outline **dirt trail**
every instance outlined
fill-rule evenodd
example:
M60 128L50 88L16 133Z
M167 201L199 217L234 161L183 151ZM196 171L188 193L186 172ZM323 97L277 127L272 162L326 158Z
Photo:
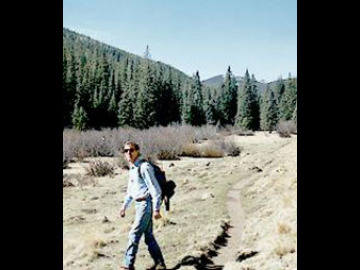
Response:
M245 213L240 200L240 193L243 187L247 185L248 183L253 182L262 177L264 173L260 173L255 170L253 173L242 179L229 190L227 205L230 218L230 226L226 232L228 236L226 240L226 245L217 250L218 254L214 257L212 259L215 265L222 266L226 265L229 262L235 262L239 254L239 247L241 242L245 216ZM251 159L249 159L249 163L258 164L263 169L269 170L279 165L279 162L277 153L291 142L290 141L274 148L268 149L266 151L258 152L255 150Z
M238 249L241 238L242 227L244 222L244 213L242 208L240 199L239 192L241 188L242 182L240 182L232 188L228 194L228 207L231 219L231 223L229 229L226 231L230 238L227 238L227 243L225 247L221 248L218 252L219 252L218 256L214 257L213 260L214 264L219 265L225 265L226 262L231 261L235 261L237 249Z

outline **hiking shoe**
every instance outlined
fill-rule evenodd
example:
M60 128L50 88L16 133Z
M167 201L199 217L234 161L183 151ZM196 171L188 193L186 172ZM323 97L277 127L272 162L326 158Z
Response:
M166 270L166 267L164 263L160 263L156 264L153 264L153 265L146 268L146 270Z
M132 266L122 266L121 265L120 270L134 270L136 269Z

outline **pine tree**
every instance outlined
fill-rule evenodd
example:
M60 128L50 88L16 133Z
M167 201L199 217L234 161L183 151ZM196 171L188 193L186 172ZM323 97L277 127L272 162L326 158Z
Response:
M66 107L66 111L67 113L65 115L66 119L64 119L65 125L66 126L72 125L71 124L71 116L73 112L75 100L76 98L76 73L77 65L76 60L74 55L70 53L70 59L67 63L66 68L66 83L65 81L66 89L66 101L65 103Z
M183 96L182 101L183 99L182 110L182 123L191 125L193 121L191 111L191 106L193 94L193 90L191 86L191 82L189 81L187 81L183 92Z
M233 125L234 125L237 111L238 91L238 87L237 82L235 76L231 76L230 86L231 92L231 99L229 112L230 116L230 124Z
M145 60L141 67L141 77L139 83L139 93L138 91L134 115L135 123L135 127L142 129L146 129L156 124L156 108L157 104L156 99L156 94L155 75L150 63L150 59L145 59Z
M253 120L254 122L252 111L252 97L253 99L252 88L250 82L250 77L248 71L247 69L244 77L243 82L239 91L238 102L238 107L236 119L236 124L240 127L248 130L252 128L253 126Z
M191 117L192 119L191 124L195 126L200 126L206 123L205 115L203 107L202 88L202 87L200 79L199 71L197 71L194 77L194 80L192 85L193 93L193 99L191 105Z
M178 73L172 74L173 81L172 86L172 95L175 101L174 102L175 105L172 108L172 114L173 114L171 122L180 123L181 121L182 110L182 106L183 100L182 101L183 95L182 87L183 85L182 78L180 77L180 73Z
M292 116L292 120L295 124L296 126L297 124L297 100L296 103L294 111Z
M274 93L277 105L279 106L281 99L281 98L283 94L285 89L285 85L283 80L281 76L280 76L277 81L275 86Z
M86 129L88 124L88 119L87 114L83 108L82 106L78 107L76 103L75 108L73 112L72 119L72 121L73 127L78 130L82 131Z
M236 81L233 75L232 74L230 66L229 65L225 78L225 80L221 88L222 88L221 95L219 101L218 110L219 108L220 125L224 126L228 124L233 125L235 120L237 105L237 88Z
M289 80L287 85L285 86L285 90L281 99L279 106L279 118L280 120L284 120L286 121L291 120L292 117L296 106L297 96L297 83L296 78L293 78Z
M165 71L160 65L159 72L157 82L157 104L162 106L156 106L157 112L157 121L160 125L165 126L173 122L180 122L179 116L180 114L179 109L180 111L178 100L174 89L173 76L171 71L168 67Z
M133 61L129 61L127 70L126 74L127 74L125 81L125 85L124 90L121 96L121 99L119 103L118 118L118 122L120 126L130 126L134 127L134 119L135 95L135 78L134 63Z
M250 81L251 93L251 110L252 118L251 129L254 130L258 130L260 126L260 113L259 96L257 87L256 80L254 75L253 74Z
M207 124L212 125L216 125L217 121L216 102L212 94L211 95L211 90L209 87L207 90L207 95L205 101L205 110L206 120Z
M274 93L270 89L268 84L267 87L262 97L261 104L260 125L261 130L266 131L270 131L270 132L274 130L278 121L277 116L277 108L276 101Z
M63 86L62 90L63 100L63 128L65 128L69 122L70 116L69 114L70 110L70 102L67 87L67 57L66 50L63 45Z

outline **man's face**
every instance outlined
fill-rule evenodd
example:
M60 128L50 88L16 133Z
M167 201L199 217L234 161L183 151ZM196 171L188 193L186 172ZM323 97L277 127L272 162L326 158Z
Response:
M124 149L124 153L126 158L128 162L134 163L137 158L138 158L139 154L140 153L136 150L135 149L133 145L125 145Z

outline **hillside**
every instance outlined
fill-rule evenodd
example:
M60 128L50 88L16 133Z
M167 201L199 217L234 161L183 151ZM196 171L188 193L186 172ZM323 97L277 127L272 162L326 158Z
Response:
M63 46L65 49L74 51L76 50L83 55L84 58L94 56L100 52L106 53L109 58L110 62L121 62L127 59L132 59L138 62L144 59L144 57L136 55L118 48L103 43L85 35L76 32L66 28L63 28ZM159 61L152 61L155 63L164 67L172 70L173 72L178 73L182 76L189 78L185 73L179 70L168 64L163 63ZM145 53L146 48L144 48Z
M63 28L63 128L69 128L75 126L79 129L114 127L121 125L134 126L136 123L139 128L155 125L167 125L168 123L180 121L180 111L179 107L182 89L187 82L193 79L176 68L150 58L141 57L105 44L73 31ZM137 120L137 124L132 117L136 100L142 99L139 95L152 97L154 104L147 100L141 102L143 111L156 109L157 122L150 122L145 119ZM165 104L160 109L157 103ZM150 89L153 93L145 94ZM151 106L154 108L143 108Z

